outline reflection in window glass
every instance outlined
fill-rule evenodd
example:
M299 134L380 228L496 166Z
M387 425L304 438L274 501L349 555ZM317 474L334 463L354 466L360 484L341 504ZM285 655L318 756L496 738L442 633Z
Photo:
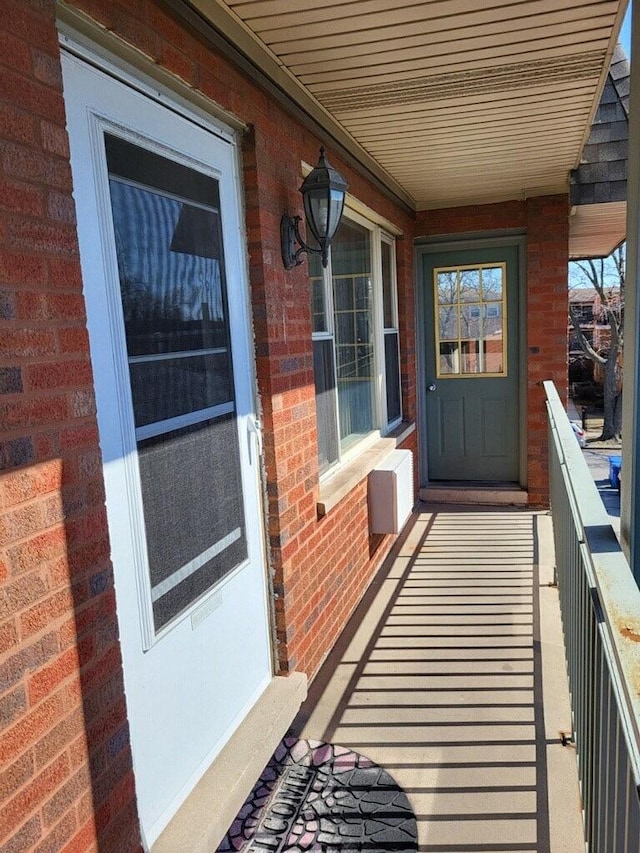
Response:
M441 342L439 349L439 365L438 376L456 374L460 373L459 348L458 343L449 343Z
M318 431L318 453L320 472L324 471L337 461L339 454L339 439L336 414L337 410L336 387L334 356L334 344L331 338L321 338L313 340L314 373L316 400L316 411Z
M228 356L228 333L225 321L219 253L219 217L216 211L192 205L112 177L110 187L122 303L130 368L136 427L160 421L230 401L232 397L231 366Z
M457 306L448 306L439 310L439 338L444 341L449 340L458 340L459 335L458 328L458 311Z
M485 301L490 301L494 300L498 301L502 301L503 275L503 267L488 267L482 269L482 296Z
M392 260L392 245L383 241L381 244L382 274L383 312L383 324L386 329L395 328L394 315L394 309L395 297L393 283Z
M480 298L480 271L477 269L464 269L460 271L460 302L477 302Z
M394 248L392 244L384 240L380 242L381 254L382 289L383 301L383 322L386 404L387 423L391 424L401 419L402 413L400 379L399 331L397 327L396 312L396 286L394 264Z
M457 279L458 281L457 271L436 272L438 305L446 305L458 303Z
M329 332L329 327L327 317L327 312L326 297L321 259L319 255L309 253L307 254L312 296L312 310L313 332Z
M375 228L364 227L345 216L332 243L328 268L323 270L317 257L309 257L313 323L314 370L320 471L324 472L339 460L341 452L357 444L360 439L378 427L391 427L402 419L399 340L394 241Z
M193 245L187 245L183 230L190 225L195 229L191 239L195 244L198 231L216 236L219 228L219 218L217 212L190 205L111 177L110 186L127 345L129 357L227 346L217 241L210 236L195 253Z
M337 359L338 404L341 442L343 447L347 446L360 436L369 432L374 428L374 382L373 293L371 274L371 246L370 231L344 217L331 245L331 259L334 295L335 335Z
M506 375L506 344L504 332L504 288L506 266L502 264L434 270L434 283L437 306L436 350L438 355L438 376Z

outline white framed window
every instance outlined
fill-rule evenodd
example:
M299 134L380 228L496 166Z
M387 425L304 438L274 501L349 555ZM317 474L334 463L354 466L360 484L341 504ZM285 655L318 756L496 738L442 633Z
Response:
M313 344L317 415L319 469L323 474L371 434L387 432L402 420L397 299L395 240L378 226L351 210L346 210L331 246L328 267L323 269L318 255L309 255L309 270L312 290Z

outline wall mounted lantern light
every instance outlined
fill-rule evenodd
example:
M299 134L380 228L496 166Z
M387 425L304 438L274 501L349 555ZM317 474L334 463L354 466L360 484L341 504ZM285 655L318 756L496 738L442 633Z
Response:
M304 180L300 188L302 194L307 229L310 230L318 244L318 248L310 246L302 239L299 229L301 217L284 215L281 221L281 247L284 266L289 269L302 263L302 254L306 252L321 255L323 267L327 267L329 246L341 221L346 191L348 186L342 175L327 162L324 149L321 148L318 164Z

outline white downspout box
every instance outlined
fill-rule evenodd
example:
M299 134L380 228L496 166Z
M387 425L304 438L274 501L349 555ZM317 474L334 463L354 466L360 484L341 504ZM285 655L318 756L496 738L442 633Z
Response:
M413 453L409 450L394 450L369 474L368 484L369 525L370 533L399 533L410 516L413 506Z

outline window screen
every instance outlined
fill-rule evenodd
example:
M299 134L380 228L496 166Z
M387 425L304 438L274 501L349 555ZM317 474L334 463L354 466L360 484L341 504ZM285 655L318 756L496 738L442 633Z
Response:
M105 136L111 200L141 486L153 615L156 632L170 622L247 556L220 217L218 184L215 179L109 135Z

